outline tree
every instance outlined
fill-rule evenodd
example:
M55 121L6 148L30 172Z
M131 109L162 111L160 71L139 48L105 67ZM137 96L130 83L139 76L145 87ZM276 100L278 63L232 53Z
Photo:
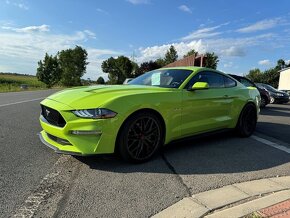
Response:
M162 67L166 65L165 60L162 58L158 58L155 62L161 67Z
M57 58L57 57L50 56L46 53L43 62L41 59L38 63L37 73L36 75L39 81L41 81L46 84L47 87L49 88L56 84L59 80L61 77L61 72Z
M278 87L280 74L279 69L277 66L275 68L271 68L267 70L265 70L263 74L263 78L262 82L270 85L276 88Z
M268 69L263 72L262 72L258 69L254 69L249 71L248 75L245 76L254 82L259 83L265 83L270 85L274 87L278 87L280 73L279 71L287 66L284 60L283 59L279 59L275 67Z
M251 70L250 70L248 74L249 75L246 75L247 78L254 82L262 82L263 78L262 80L263 75L261 71L259 70L261 69L256 68Z
M102 63L102 68L103 72L108 73L109 83L112 84L122 84L126 78L130 78L134 76L132 72L133 68L133 65L129 58L128 58L124 56L119 56L118 58L114 58L112 57L106 60Z
M278 69L276 70L282 70L282 69L287 67L287 66L284 60L283 59L279 59L277 62L276 68Z
M86 72L86 65L88 64L87 59L87 51L81 47L77 46L73 49L61 50L63 51L59 52L58 55L59 61L62 73L61 83L65 86L70 86L81 85L81 78Z
M193 55L197 56L198 54L197 50L196 52L195 49L190 50L187 54L186 54L182 57L185 58L189 56Z
M146 72L151 71L157 69L161 67L156 61L151 61L147 62L143 62L138 69L135 74L135 76L138 76L144 74Z
M131 61L132 67L132 76L133 74L135 78L136 77L139 67L137 63L133 61Z
M168 64L169 64L176 61L178 59L178 55L176 50L174 46L172 44L169 49L167 51L165 55L164 61L166 66Z
M97 80L97 82L96 80L97 84L105 84L105 82L104 78L100 76Z
M206 59L205 57L205 67L209 68L216 69L219 61L218 57L214 52L210 53L208 51L205 55Z

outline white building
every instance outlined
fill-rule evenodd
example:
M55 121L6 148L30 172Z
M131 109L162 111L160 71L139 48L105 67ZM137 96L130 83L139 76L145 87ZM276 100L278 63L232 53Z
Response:
M280 75L279 82L278 90L285 90L290 91L290 67L283 69L280 71Z

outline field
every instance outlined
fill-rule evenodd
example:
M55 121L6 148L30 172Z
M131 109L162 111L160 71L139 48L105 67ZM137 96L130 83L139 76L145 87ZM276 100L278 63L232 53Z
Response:
M46 88L45 84L37 80L38 79L34 76L28 75L15 74L7 73L0 73L0 92L9 92L16 91L33 90L46 89ZM27 85L27 89L22 89L20 86L24 84Z

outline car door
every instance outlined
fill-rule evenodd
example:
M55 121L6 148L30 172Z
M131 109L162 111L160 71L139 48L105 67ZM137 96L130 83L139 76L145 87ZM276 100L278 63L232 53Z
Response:
M202 71L195 75L189 82L186 87L183 91L182 108L182 123L181 132L182 136L187 136L199 133L221 129L226 128L229 124L231 120L230 112L233 101L233 99L230 93L229 88L236 86L236 82L228 77L216 72L212 71ZM208 89L192 91L188 89L196 82L207 82L209 86Z

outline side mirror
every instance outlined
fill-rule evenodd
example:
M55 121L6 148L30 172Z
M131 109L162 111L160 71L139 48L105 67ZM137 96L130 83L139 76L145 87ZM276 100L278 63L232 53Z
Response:
M196 82L191 88L190 90L194 91L195 90L202 90L210 88L209 87L208 83L204 82Z

